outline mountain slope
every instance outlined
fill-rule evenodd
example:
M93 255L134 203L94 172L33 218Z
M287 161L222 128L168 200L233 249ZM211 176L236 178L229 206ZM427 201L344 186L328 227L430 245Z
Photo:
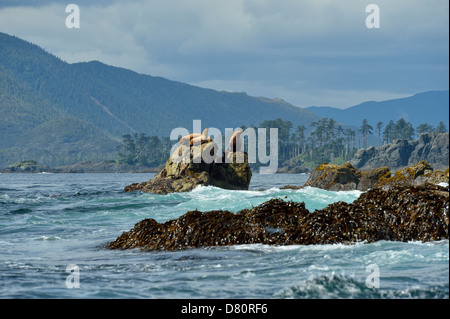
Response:
M123 134L136 133L144 133L149 135L168 136L174 128L183 127L191 131L194 119L202 120L202 127L216 127L223 131L227 127L234 128L241 125L257 125L263 121L278 118L291 121L294 126L301 124L308 126L310 122L319 119L317 115L291 105L281 100L252 97L244 93L220 92L162 78L145 75L121 68L109 66L97 61L69 64L46 52L35 45L0 32L0 130L2 137L0 144L0 167L36 154L25 150L41 150L46 154L56 152L53 159L45 157L45 164L70 164L79 160L79 156L71 156L67 153L88 155L93 150L86 141L92 141L97 147L92 157L97 158L103 153L105 159L110 157L116 152L113 144L118 142ZM52 132L53 136L65 136L65 126L75 134L73 139L58 139L58 148L52 147L53 140L38 135ZM83 133L96 131L95 135Z
M0 56L1 65L18 80L24 82L37 92L39 96L49 101L68 114L90 122L116 136L135 131L167 136L172 129L180 126L191 129L193 119L200 119L208 126L213 126L223 130L226 127L235 127L239 125L256 125L265 120L280 117L286 120L290 120L295 124L306 124L319 118L312 113L281 101L251 97L243 93L230 93L201 88L183 83L141 74L121 68L109 66L96 61L85 63L66 64L35 46L18 39L3 34L0 42L2 46ZM9 53L3 50L5 37L9 38L7 46Z
M449 91L429 91L409 97L378 102L367 102L345 109L338 109L330 107L308 107L306 109L321 117L326 117L333 118L337 121L345 122L346 124L360 126L364 118L368 119L369 123L374 127L379 120L386 125L390 120L396 121L402 118L412 123L415 128L422 123L427 123L435 126L442 120L448 127L449 123Z

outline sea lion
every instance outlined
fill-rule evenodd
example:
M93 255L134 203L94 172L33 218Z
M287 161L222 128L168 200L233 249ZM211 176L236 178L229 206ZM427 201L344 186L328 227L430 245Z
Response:
M209 137L208 136L208 132L209 128L205 128L205 129L202 133L202 134L197 133L193 133L185 136L180 139L179 143L182 144L188 144L192 145L195 143L200 144L205 141L207 141L209 142L213 140Z
M229 151L232 152L241 151L242 146L242 142L240 138L240 136L243 132L243 130L239 130L235 132L234 133L230 139L229 144Z
M201 136L201 134L197 133L193 133L182 137L181 139L180 137L179 143L182 144L188 144L192 139L196 137Z
M206 142L210 142L213 140L209 137L205 138L202 137L204 136L197 136L190 140L190 145L198 145Z
M193 144L197 145L201 144L205 142L210 142L213 140L209 137L208 136L208 132L209 128L205 128L201 135L199 136L193 137L190 141L190 145L194 145Z
M208 138L208 134L209 128L207 128L209 127L205 128L201 135L203 140L204 139L206 140Z

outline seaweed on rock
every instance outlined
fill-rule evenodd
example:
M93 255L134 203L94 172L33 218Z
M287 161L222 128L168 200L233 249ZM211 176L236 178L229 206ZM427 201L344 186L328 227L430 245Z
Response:
M382 240L403 241L417 240L424 241L433 241L448 238L448 225L449 193L448 189L438 186L428 184L415 187L394 187L388 191L377 188L364 193L352 203L338 202L329 205L325 208L311 213L305 208L305 204L279 199L272 199L252 209L244 209L237 213L224 210L219 210L206 212L190 211L178 218L160 224L153 219L146 219L138 223L129 231L124 233L107 246L111 249L122 249L141 248L147 250L174 250L203 247L261 243L270 245L355 243L360 241L371 242Z

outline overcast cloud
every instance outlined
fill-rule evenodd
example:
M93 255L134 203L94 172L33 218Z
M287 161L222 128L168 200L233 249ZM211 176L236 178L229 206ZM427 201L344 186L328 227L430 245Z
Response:
M222 0L97 1L79 0L64 1L0 0L0 31L28 40L70 63L95 60L143 73L219 90L245 92L254 96L279 97L297 106L326 105L337 107L347 107L369 100L381 100L412 95L423 91L449 89L449 64L449 2L445 0L348 1L314 0L301 1L285 0ZM71 2L80 6L80 29L66 29L65 22L67 15L65 8ZM380 29L367 29L365 23L367 15L365 8L370 2L380 6Z

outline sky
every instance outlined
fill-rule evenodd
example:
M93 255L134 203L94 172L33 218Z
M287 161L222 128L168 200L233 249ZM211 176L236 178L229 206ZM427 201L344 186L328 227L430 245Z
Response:
M250 95L281 99L300 107L317 106L350 107L366 101L378 101L409 96L425 91L449 89L449 0L366 0L174 0L0 0L0 31L32 42L69 63L97 60L110 65L126 68L141 73L222 91L245 92ZM67 28L66 21L71 12L66 12L66 6L72 3L79 7L80 28ZM373 11L365 12L368 4L376 4L379 9L379 28L367 28L366 19L372 22Z

